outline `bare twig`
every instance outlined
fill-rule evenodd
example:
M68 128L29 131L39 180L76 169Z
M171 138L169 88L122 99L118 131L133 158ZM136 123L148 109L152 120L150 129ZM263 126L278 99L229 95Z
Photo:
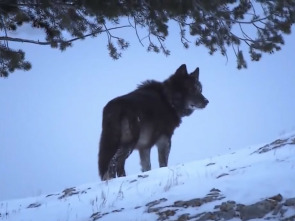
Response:
M248 36L244 31L241 24L239 24L240 29L242 33L245 38L250 40L253 41L253 39Z
M133 18L134 22L134 26L132 25L130 19L128 15L128 21L131 27L135 30L137 38L141 45L144 47L144 43L143 45L142 41L139 36L137 29L137 23L134 17Z
M181 35L181 41L185 48L189 47L188 46L188 43L192 43L185 37L185 31L186 31L182 24L182 22L176 19L173 19L178 23Z

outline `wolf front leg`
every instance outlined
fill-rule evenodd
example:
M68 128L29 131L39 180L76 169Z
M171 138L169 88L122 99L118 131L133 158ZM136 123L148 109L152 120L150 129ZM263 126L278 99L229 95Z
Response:
M164 135L160 137L157 142L156 145L158 148L158 152L159 166L162 167L166 167L168 165L168 161L171 145L171 137L169 137Z

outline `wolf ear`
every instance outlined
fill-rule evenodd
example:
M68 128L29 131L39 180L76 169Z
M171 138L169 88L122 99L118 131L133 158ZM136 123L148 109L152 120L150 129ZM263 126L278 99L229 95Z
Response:
M199 68L197 67L195 71L190 74L197 79L199 79Z
M186 66L187 65L183 64L176 70L175 75L187 75L188 74L187 71Z

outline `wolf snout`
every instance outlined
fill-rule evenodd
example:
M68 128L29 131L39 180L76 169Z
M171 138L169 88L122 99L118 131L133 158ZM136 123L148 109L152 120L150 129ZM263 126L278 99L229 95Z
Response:
M200 104L200 107L198 108L204 108L208 105L209 101L208 99L204 98Z

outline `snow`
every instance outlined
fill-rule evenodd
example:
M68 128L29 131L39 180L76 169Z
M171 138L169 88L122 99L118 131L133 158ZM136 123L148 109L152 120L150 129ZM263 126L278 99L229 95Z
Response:
M99 182L66 189L61 192L53 193L37 197L5 201L0 202L0 220L11 221L60 221L111 220L157 220L158 216L154 213L148 213L146 205L153 201L166 198L157 205L168 206L179 200L187 200L204 197L214 188L218 189L225 198L204 204L197 208L197 213L213 210L216 205L231 200L244 204L251 204L280 193L284 199L295 197L295 132L284 136L269 144L256 145L223 155L171 167L155 169L148 172L110 180L105 182ZM173 217L174 221L185 209L185 213L191 213L196 212L196 208L180 208ZM295 215L295 209L285 212L285 215ZM265 151L258 153L263 146ZM240 220L236 218L232 220Z

